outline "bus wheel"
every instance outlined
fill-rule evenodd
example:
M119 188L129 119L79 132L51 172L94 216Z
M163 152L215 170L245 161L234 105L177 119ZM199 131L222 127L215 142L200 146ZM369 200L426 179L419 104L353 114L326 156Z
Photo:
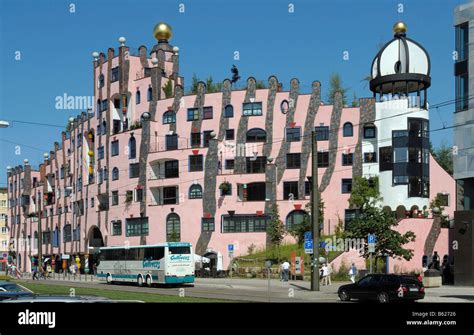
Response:
M143 279L142 275L139 275L137 279L137 282L138 286L143 286Z
M146 280L146 285L149 287L151 287L152 283L152 280L150 275L147 275Z
M112 278L111 274L107 274L106 279L107 284L112 284Z

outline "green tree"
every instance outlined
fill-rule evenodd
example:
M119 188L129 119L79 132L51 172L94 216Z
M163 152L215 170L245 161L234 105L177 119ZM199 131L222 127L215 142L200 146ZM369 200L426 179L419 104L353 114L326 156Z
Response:
M197 88L199 80L197 76L195 75L197 74L193 74L191 86L190 91L189 93L192 94L196 94L197 92Z
M330 105L334 104L334 97L336 93L336 92L340 92L342 95L342 99L343 105L347 105L347 98L346 93L347 95L348 88L344 88L342 84L342 80L341 76L337 73L333 73L330 78L329 88L329 92L327 98L328 102Z
M174 228L169 235L168 238L168 242L179 242L180 239L179 238L178 233Z
M359 106L359 102L357 98L355 91L353 95L352 107L357 107Z
M280 255L280 246L282 242L285 235L285 230L283 222L280 218L278 206L277 204L273 204L270 219L267 228L267 232L270 243L271 242L272 246L277 252L277 258L279 261Z
M449 146L445 140L443 140L439 147L435 148L433 148L430 143L430 150L433 157L443 169L451 175L453 175L453 157L452 150Z
M303 245L304 239L304 234L308 231L312 231L311 216L311 204L310 202L306 204L305 209L309 215L304 218L302 223L294 225L288 230L289 234L296 239L299 246ZM319 197L319 216L318 220L320 226L324 221L324 203L321 197Z
M349 206L358 210L358 214L356 218L351 221L349 227L345 233L345 238L360 239L364 241L363 245L362 256L367 259L369 256L367 240L367 234L375 234L377 241L375 247L375 271L377 271L378 259L384 259L385 255L396 258L410 260L413 256L413 250L403 248L404 245L415 240L415 235L411 230L403 234L393 229L398 225L397 221L391 214L383 210L380 204L382 200L379 190L377 177L369 179L358 177L353 180L353 185L351 195L349 199Z
M165 94L165 98L171 98L173 94L173 90L172 81L170 80L169 79L163 88L164 94Z
M256 83L256 89L263 89L267 88L266 85L263 80L257 80Z

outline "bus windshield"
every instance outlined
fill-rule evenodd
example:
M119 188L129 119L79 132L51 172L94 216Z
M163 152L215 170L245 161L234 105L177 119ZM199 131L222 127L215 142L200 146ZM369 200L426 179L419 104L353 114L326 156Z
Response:
M191 254L190 247L178 246L174 246L176 247L169 247L169 253L170 255L175 254Z

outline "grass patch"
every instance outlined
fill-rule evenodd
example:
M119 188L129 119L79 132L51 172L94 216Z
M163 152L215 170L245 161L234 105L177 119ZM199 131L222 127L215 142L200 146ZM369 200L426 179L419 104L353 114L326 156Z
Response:
M4 275L0 275L0 281L8 281L12 279L10 276Z
M138 300L146 302L166 302L170 303L183 302L197 302L201 303L206 302L225 302L225 300L190 297L182 297L171 295L167 295L151 293L131 292L126 291L106 290L91 288L83 288L79 287L74 289L76 295L96 296L103 297L115 300ZM70 286L41 284L34 283L16 282L19 284L29 289L38 294L65 295L70 295Z

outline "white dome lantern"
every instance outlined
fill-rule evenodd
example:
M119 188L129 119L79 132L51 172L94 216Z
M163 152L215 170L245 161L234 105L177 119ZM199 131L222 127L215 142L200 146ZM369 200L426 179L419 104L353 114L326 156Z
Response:
M430 59L426 50L419 44L413 40L406 37L406 25L401 22L397 22L394 27L395 34L393 39L383 46L372 62L370 88L374 94L393 94L400 93L408 95L410 93L425 90L431 85L430 70Z

